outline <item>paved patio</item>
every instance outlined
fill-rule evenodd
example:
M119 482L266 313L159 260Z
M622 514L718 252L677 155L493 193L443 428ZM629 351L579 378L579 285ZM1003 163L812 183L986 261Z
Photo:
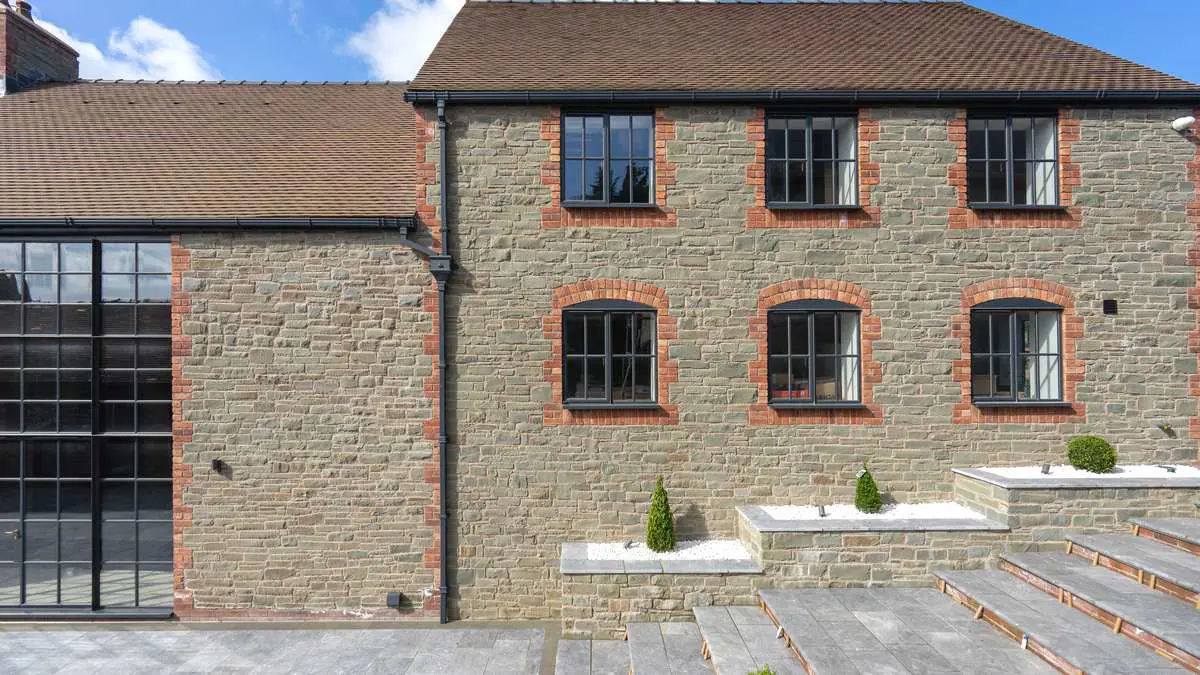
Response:
M122 626L67 630L54 626L32 629L9 629L0 631L0 673L60 674L79 673L116 673L124 675L139 673L385 673L411 675L462 673L474 675L536 675L542 663L545 633L542 629L474 628L365 628L295 629L257 626L241 629L173 626L146 630Z

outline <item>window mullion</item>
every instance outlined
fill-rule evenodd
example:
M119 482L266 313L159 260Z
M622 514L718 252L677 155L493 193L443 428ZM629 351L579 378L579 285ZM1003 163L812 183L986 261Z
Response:
M808 336L808 343L806 353L806 360L809 366L808 371L809 397L812 402L816 403L815 382L815 372L816 368L815 351L815 326L814 315L810 312L805 314L806 320L806 329Z
M608 403L613 403L612 387L613 371L611 328L612 312L605 312L603 316L604 318L604 336L605 343L604 347L605 361L605 398Z
M1007 171L1006 172L1006 182L1007 196L1006 203L1011 204L1015 204L1016 200L1014 192L1014 181L1015 163L1013 151L1013 142L1012 135L1013 118L1009 116L1006 120L1005 130L1006 156Z
M609 162L610 150L609 146L610 142L610 137L609 116L606 114L602 116L603 124L603 131L604 139L602 144L603 152L602 164L603 196L604 203L611 203L610 184L610 171Z
M102 419L100 402L100 361L101 307L102 256L100 241L92 240L91 291L91 431L89 441L91 457L91 537L92 549L91 572L91 603L93 611L100 609L100 566L102 541L101 532L100 503L101 499L100 464Z
M813 195L813 161L812 126L813 120L812 116L805 117L805 164L806 198L804 203L810 205L814 204ZM813 395L815 401L815 392L809 391Z

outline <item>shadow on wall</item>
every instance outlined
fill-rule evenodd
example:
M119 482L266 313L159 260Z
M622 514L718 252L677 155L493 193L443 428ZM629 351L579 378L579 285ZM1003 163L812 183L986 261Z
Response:
M675 531L678 539L690 539L707 538L709 534L706 519L695 504L689 504L682 512L676 514L675 523Z

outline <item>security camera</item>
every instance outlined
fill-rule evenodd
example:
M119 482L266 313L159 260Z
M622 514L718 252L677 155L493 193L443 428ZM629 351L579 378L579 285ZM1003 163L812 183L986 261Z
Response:
M1173 130L1179 133L1184 133L1197 122L1195 116L1185 116L1173 120L1170 125Z

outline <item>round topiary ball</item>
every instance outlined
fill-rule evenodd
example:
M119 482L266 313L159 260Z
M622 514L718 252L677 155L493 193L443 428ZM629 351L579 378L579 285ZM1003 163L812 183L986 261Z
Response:
M1068 458L1071 465L1075 468L1095 473L1110 473L1117 464L1117 451L1111 444L1102 437L1089 435L1072 438L1068 444Z

